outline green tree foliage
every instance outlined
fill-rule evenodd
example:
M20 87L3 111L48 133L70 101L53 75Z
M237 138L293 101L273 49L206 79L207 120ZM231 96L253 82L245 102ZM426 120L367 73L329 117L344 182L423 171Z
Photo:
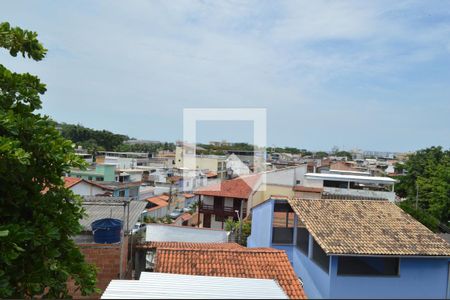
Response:
M48 118L35 112L41 105L40 95L45 94L46 88L35 75L13 73L0 63L0 298L28 298L38 295L54 298L67 297L66 281L71 277L84 294L95 292L96 272L94 267L86 263L83 256L71 237L80 231L79 219L84 215L80 203L70 190L64 188L64 183L61 176L72 167L82 167L82 162L74 153L71 142L62 137L55 127L55 123ZM0 23L0 47L8 50L13 57L18 54L38 61L44 58L46 51L37 39L37 33L12 27L7 23Z
M433 216L427 213L420 209L416 209L410 201L404 201L399 203L399 205L402 209L413 217L431 230L435 232L439 231L438 230L439 220Z
M326 152L322 151L318 151L318 152L313 153L313 156L316 158L324 158L329 156L330 155Z
M448 225L450 213L450 150L445 151L440 147L432 147L426 149L420 150L411 155L403 167L407 171L406 175L398 176L400 182L397 186L397 193L404 195L407 199L407 206L415 207L416 192L418 187L418 208L437 219L442 223Z
M161 150L169 150L174 151L175 149L175 144L173 143L169 143L165 143L143 144L122 144L115 147L115 151L124 152L138 152L155 153Z
M231 231L235 233L236 241L240 244L244 246L247 246L247 238L250 236L251 232L251 221L249 220L244 220L242 226L242 234L240 242L239 239L240 221L235 221L231 219L226 219L225 222L225 230L227 231Z
M58 125L64 138L70 139L74 143L81 146L86 149L91 153L95 154L95 152L103 150L112 151L124 142L130 138L126 135L116 134L106 130L96 130L85 127L79 124L76 125L63 123Z
M347 157L348 160L352 160L352 154L350 152L341 150L342 151L338 151L333 155L340 157Z

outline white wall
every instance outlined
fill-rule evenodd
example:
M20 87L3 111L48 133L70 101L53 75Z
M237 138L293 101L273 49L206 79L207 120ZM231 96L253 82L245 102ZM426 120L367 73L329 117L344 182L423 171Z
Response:
M98 187L91 184L89 184L83 181L81 181L81 182L71 187L70 190L74 192L75 194L83 196L94 196L97 194L103 194L105 191L102 189Z
M161 208L150 211L148 211L143 215L145 216L149 216L157 218L160 218L166 216L168 213L168 208L167 206L165 207L161 207Z
M296 185L296 180L300 180L301 184L304 179L304 175L307 171L307 165L301 165L294 168L281 169L274 171L266 173L266 184L288 185L292 186Z

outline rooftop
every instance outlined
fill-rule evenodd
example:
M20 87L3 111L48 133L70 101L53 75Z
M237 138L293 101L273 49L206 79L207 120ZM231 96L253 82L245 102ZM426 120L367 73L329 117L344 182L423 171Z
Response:
M179 226L163 224L148 224L146 230L146 241L159 242L189 242L212 243L223 243L228 241L228 235L227 231L202 228L191 227L187 226Z
M64 177L64 187L66 188L70 188L75 185L82 181L84 179L72 177Z
M277 283L273 280L267 279L256 279L204 276L172 274L164 273L142 272L139 280L112 280L101 297L103 299L210 299L287 299L287 296Z
M146 201L150 202L158 206L163 207L168 206L168 202L169 196L165 195L159 195L161 196L157 196L151 197L146 199Z
M321 173L306 173L305 176L308 179L334 180L337 181L346 181L364 183L372 183L389 184L393 184L398 181L394 179L387 177L367 176L339 174Z
M156 252L156 261L155 272L194 275L203 275L223 277L275 279L287 295L291 298L299 299L306 298L305 294L285 252L281 250L277 250L270 248L254 248L228 249L213 249L204 247L203 249L180 249L158 248Z
M219 183L200 188L195 191L194 190L194 194L213 196L229 197L234 198L248 199L258 182L260 177L258 173L254 175L242 176L237 178L223 181Z
M393 255L416 256L450 256L450 245L413 218L396 205L388 201L366 200L313 200L289 199L289 203L316 241L327 254L340 255L344 254L359 255Z
M142 212L145 208L147 204L147 201L134 200L130 201L130 198L124 197L85 197L82 205L87 215L80 220L80 224L82 225L84 231L91 231L91 223L97 220L105 218L116 218L124 221L124 229L127 229L128 207L125 211L125 217L124 214L124 203L129 201L129 210L128 229L131 229L136 222L138 222Z
M137 247L143 249L154 249L158 248L175 249L206 249L204 248L211 249L240 249L245 248L237 243L232 243L222 242L216 243L194 242L156 242L152 241L147 243L138 244Z

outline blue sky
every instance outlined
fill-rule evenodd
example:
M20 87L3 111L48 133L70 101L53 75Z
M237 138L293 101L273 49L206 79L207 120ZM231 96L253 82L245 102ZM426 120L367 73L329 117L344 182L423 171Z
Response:
M43 98L43 112L56 120L122 133L138 138L173 141L182 138L182 117L184 108L267 108L268 145L293 146L315 150L332 148L398 151L414 150L433 145L450 146L450 1L440 1L217 1L15 1L3 1L0 17L13 25L37 31L41 40L49 50L46 60L37 63L19 58L10 58L4 50L0 54L0 62L16 71L37 74L47 85L48 91ZM200 122L198 140L216 140L251 141L251 123Z

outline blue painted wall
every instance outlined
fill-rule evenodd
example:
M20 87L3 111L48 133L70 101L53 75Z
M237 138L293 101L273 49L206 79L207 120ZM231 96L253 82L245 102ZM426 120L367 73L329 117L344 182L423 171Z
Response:
M252 222L251 235L248 237L247 242L248 247L271 247L272 231L272 223L273 213L274 201L266 201L252 209Z
M331 264L331 298L399 298L425 298L446 299L448 276L448 259L428 258L400 258L400 275L391 277L369 276L337 276L337 257L332 255Z
M338 256L330 256L330 264L328 274L294 245L272 245L272 224L274 201L270 200L252 209L252 233L248 240L248 247L272 247L286 251L296 273L302 279L307 298L430 298L445 299L448 293L448 286L449 258L444 258L400 258L400 276L337 276L337 269ZM310 235L310 249L309 254L311 256L312 238Z

